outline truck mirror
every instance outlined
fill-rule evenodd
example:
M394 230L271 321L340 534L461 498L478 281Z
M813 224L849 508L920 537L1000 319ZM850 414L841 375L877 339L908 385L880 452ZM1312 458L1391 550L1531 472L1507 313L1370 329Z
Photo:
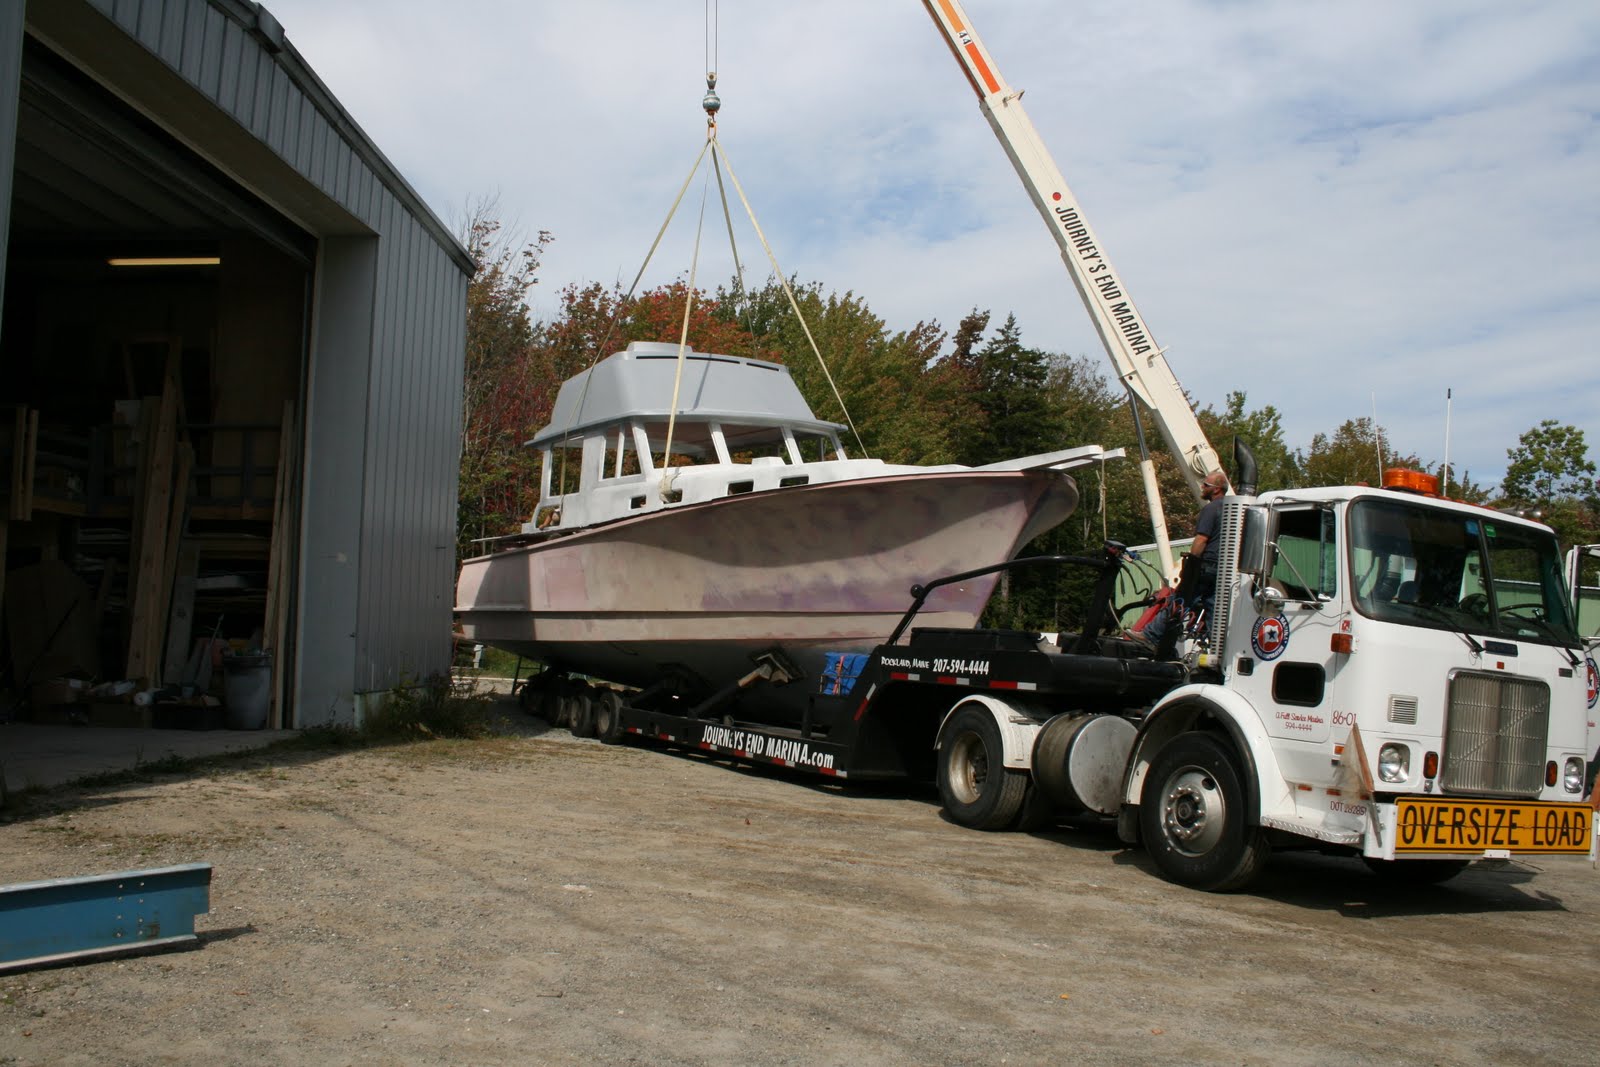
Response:
M1248 505L1244 507L1239 547L1238 570L1255 578L1260 582L1265 582L1269 571L1268 550L1269 516L1267 508L1257 505Z

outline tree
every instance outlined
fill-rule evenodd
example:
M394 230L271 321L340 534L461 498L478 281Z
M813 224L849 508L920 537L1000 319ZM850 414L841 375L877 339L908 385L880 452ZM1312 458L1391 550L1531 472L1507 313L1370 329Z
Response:
M1223 411L1219 413L1209 406L1197 413L1202 427L1231 477L1232 441L1237 438L1250 448L1258 467L1258 487L1260 491L1289 488L1299 485L1302 473L1295 453L1289 449L1284 439L1281 413L1272 405L1253 410L1246 409L1247 397L1244 391L1232 391L1227 396Z
M789 280L799 314L776 278L739 301L724 298L718 314L739 319L762 349L779 355L818 417L852 424L867 454L895 463L944 464L957 459L956 443L982 415L972 400L970 386L958 369L937 358L945 336L936 323L919 322L910 329L893 334L861 298L850 292L824 295L820 284ZM808 331L826 365L826 372L811 349Z
M534 334L526 294L536 282L541 254L552 238L546 230L530 240L503 230L492 200L482 200L470 210L461 237L478 268L468 285L457 528L457 558L472 554L472 539L503 533L530 514L537 488L530 459L520 445L538 398L538 382L530 373L529 358Z
M1596 481L1596 466L1588 457L1583 430L1547 418L1520 436L1518 446L1507 451L1509 463L1502 485L1504 495L1511 500L1526 504L1547 505L1563 497L1570 497L1594 506L1600 503L1600 487Z
M1045 352L1022 345L1015 316L1011 315L971 361L976 371L978 392L975 400L984 417L982 428L968 445L963 462L977 465L1049 451L1065 446L1067 430L1062 413L1048 387L1051 366Z
M1567 546L1600 542L1600 483L1595 482L1596 466L1588 457L1583 430L1547 419L1520 436L1518 446L1507 451L1509 463L1502 485L1505 506L1530 510L1556 531L1559 540Z
M1376 427L1372 419L1364 417L1345 421L1331 436L1321 433L1314 435L1309 450L1297 454L1296 458L1302 472L1303 484L1311 486L1366 485L1381 485L1381 470L1392 468L1426 469L1428 465L1416 455L1394 453L1385 444L1380 453L1380 442L1387 442L1387 435L1381 426Z

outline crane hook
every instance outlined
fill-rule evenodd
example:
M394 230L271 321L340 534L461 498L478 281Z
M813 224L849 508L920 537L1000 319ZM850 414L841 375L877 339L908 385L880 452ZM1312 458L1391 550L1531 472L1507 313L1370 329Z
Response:
M707 91L702 101L702 106L707 115L708 128L714 131L716 124L716 114L722 105L715 90L717 75L713 70L706 74Z

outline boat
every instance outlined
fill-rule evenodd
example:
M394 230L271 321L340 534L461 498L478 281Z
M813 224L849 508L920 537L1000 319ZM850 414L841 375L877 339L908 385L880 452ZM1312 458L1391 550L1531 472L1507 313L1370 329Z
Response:
M519 533L489 541L487 553L462 563L455 607L460 638L505 650L563 672L644 688L670 676L701 696L733 685L775 654L798 681L764 694L763 702L797 716L834 656L865 653L888 637L910 604L912 584L1010 559L1031 539L1066 519L1079 499L1070 470L1119 454L1088 446L973 467L904 465L847 455L840 424L817 419L784 365L757 359L698 352L673 344L633 342L562 384L548 425L527 444L541 454L541 494L535 514ZM998 578L991 574L936 590L917 617L921 626L975 626Z

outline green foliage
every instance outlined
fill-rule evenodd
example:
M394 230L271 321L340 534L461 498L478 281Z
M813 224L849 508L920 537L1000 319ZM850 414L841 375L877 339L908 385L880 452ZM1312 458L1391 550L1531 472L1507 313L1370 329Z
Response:
M1009 315L996 334L975 353L972 363L977 385L976 402L983 416L981 425L969 440L962 461L972 466L1049 451L1065 446L1067 430L1058 398L1047 389L1051 363L1044 352L1022 345L1016 317Z
M500 222L493 218L493 202L478 203L468 217L462 240L479 267L468 287L457 535L457 559L472 555L473 539L511 532L529 512L538 487L532 458L521 446L538 405L541 383L533 356L534 333L526 298L535 282L541 254L552 238L543 230L531 242L503 232Z
M1389 444L1387 433L1369 417L1345 421L1332 436L1320 433L1313 437L1310 449L1297 455L1305 486L1381 485L1381 470L1392 468L1424 470L1429 466L1416 455L1395 453Z
M1197 414L1202 427L1232 478L1232 442L1236 439L1243 441L1250 449L1258 465L1258 490L1262 492L1293 487L1303 484L1299 458L1288 446L1284 438L1281 413L1272 405L1252 410L1246 408L1247 398L1244 391L1232 391L1227 395L1224 410L1220 413L1208 406Z
M1528 504L1548 504L1560 498L1569 498L1588 503L1591 507L1600 505L1600 485L1596 481L1596 465L1588 457L1583 430L1547 418L1520 436L1518 446L1507 451L1509 463L1502 486L1504 494L1510 500Z
M866 454L895 463L939 464L955 461L959 441L981 416L971 400L970 384L958 368L937 359L944 335L936 324L922 322L905 331L892 334L862 299L851 293L823 295L820 284L789 282L801 315L797 316L780 282L773 278L741 302L724 297L724 313L741 321L761 350L779 354L818 417L852 425ZM812 340L826 365L825 371L811 350Z
M367 715L362 727L362 735L372 741L408 741L437 738L478 738L492 735L495 731L489 710L492 699L469 686L458 685L446 676L433 676L417 684L403 684L388 692L380 704Z
M1567 546L1600 542L1600 483L1595 482L1596 466L1589 458L1583 430L1548 419L1520 435L1518 446L1507 451L1509 463L1502 486L1505 495L1501 505L1529 512L1554 528L1560 541Z

